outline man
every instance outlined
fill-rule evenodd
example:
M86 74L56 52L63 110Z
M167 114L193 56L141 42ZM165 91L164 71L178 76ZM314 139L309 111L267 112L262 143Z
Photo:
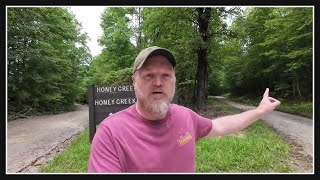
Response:
M134 61L132 80L137 100L135 104L126 109L107 117L100 125L93 139L91 146L89 165L88 172L100 172L104 173L117 172L162 172L166 173L171 172L195 172L195 144L199 138L221 136L234 133L245 128L274 109L280 102L268 95L269 91L267 88L259 105L256 109L243 112L239 114L222 117L212 120L201 116L187 108L176 104L171 104L175 91L175 86L176 80L175 73L175 69L176 62L174 56L167 49L154 46L142 50Z

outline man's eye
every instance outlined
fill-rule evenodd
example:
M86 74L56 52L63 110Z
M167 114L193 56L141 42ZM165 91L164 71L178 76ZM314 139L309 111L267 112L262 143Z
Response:
M154 76L152 74L148 74L147 73L146 78L152 78Z

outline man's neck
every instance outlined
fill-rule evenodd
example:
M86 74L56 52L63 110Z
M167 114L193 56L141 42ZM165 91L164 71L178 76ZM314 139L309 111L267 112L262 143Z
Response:
M160 114L152 112L143 106L141 103L137 102L136 105L136 109L139 114L144 118L148 120L154 121L161 120L165 118L168 112L168 110L166 113L162 114Z

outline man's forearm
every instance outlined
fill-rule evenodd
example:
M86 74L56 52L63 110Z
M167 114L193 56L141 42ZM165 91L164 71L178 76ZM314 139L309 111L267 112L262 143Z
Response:
M221 117L214 120L212 120L212 128L211 132L207 135L210 137L215 136L221 136L234 133L243 129L247 127L251 124L265 115L265 113L256 108L256 109L246 111L238 114Z

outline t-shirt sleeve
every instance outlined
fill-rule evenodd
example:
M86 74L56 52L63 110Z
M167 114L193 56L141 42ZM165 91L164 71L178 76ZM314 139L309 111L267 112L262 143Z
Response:
M200 138L204 137L211 131L212 127L212 120L208 118L203 117L196 113L192 111L192 115L195 125L195 130L196 140L197 142Z
M106 127L102 124L100 124L96 132L92 141L91 146L89 161L88 170L89 173L112 173L122 172L121 166L111 134L107 127Z

